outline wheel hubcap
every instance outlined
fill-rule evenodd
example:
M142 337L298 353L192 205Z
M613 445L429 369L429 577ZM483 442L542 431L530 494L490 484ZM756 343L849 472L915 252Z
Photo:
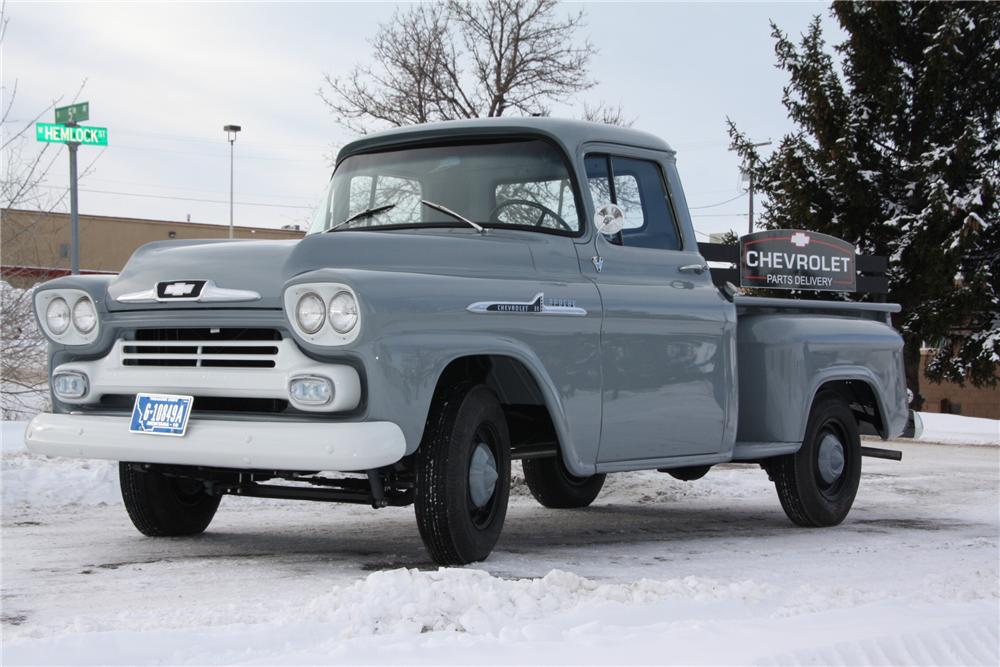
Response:
M482 508L486 506L494 494L498 476L496 460L489 446L481 441L476 447L471 458L469 472L469 491L472 502L476 508Z
M818 466L821 479L827 484L832 484L842 475L845 465L844 447L838 437L831 433L827 433L820 442L818 457Z

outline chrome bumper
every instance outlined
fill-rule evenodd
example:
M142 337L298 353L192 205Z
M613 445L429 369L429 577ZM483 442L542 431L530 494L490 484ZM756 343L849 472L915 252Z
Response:
M401 429L393 422L360 422L338 423L190 420L185 437L130 433L128 417L95 416L45 413L37 415L27 426L25 438L28 450L35 454L123 461L247 469L341 471L361 471L389 465L399 460L405 454L405 440Z

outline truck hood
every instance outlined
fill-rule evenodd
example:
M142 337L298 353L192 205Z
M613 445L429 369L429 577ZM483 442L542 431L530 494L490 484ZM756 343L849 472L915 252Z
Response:
M499 230L485 237L463 228L405 231L351 231L315 235L294 241L163 241L144 245L135 252L118 277L108 286L108 310L142 310L166 308L282 308L282 294L286 283L297 275L319 269L349 269L473 276L514 275L526 276L536 272L531 250L523 235L506 234ZM187 301L159 302L138 296L155 289L157 282L210 281L215 288L256 292L260 299L204 302ZM546 244L556 238L538 234L538 243Z

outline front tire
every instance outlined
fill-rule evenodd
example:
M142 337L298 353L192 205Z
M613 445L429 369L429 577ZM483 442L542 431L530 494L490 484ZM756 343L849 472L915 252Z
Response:
M549 508L565 509L587 507L595 500L602 488L606 478L606 474L597 474L587 477L575 477L565 467L560 456L551 457L523 460L522 465L526 483L531 493L540 504Z
M817 396L811 410L802 447L795 454L774 458L766 467L773 480L783 509L793 523L806 527L824 527L840 524L850 511L859 486L861 471L861 450L858 426L849 406L839 395L827 392Z
M506 514L510 484L510 442L508 428L502 408L494 392L486 386L461 383L444 390L436 397L416 459L416 480L415 511L419 532L432 559L440 565L461 565L485 559L491 552L499 537Z
M166 475L155 471L142 469L140 464L121 462L119 466L120 488L125 507L134 526L143 534L150 537L185 536L202 533L211 522L221 501L221 496L208 494L202 483L196 480Z

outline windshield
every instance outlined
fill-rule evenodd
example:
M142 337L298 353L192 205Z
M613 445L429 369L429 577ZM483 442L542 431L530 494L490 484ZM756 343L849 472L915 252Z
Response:
M549 143L539 139L429 147L410 147L398 150L350 156L340 163L312 220L309 233L392 227L439 226L469 227L462 217L485 227L518 227L577 235L581 228L575 188L561 153Z

